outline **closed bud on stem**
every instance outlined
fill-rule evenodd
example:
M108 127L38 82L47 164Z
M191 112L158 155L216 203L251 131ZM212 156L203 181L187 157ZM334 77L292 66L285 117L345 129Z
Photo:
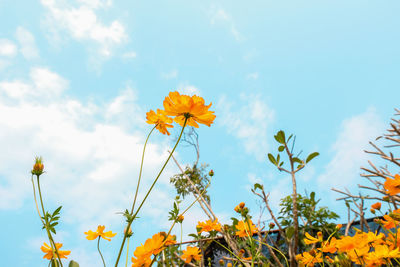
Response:
M269 225L270 230L271 229L275 227L275 223L271 222Z
M42 157L35 157L35 165L34 163L33 168L31 172L33 175L40 176L43 172L44 166L42 162Z
M219 261L219 265L222 266L226 265L225 264L224 260L220 259Z
M133 233L131 227L129 227L129 231L126 233L126 227L124 230L124 235L125 233L128 239L129 238L133 235Z
M372 214L375 214L375 209L371 208L370 211Z
M214 176L214 171L212 170L209 171L209 175L210 177Z
M178 222L181 223L183 222L184 218L184 216L183 215L179 215L177 219Z

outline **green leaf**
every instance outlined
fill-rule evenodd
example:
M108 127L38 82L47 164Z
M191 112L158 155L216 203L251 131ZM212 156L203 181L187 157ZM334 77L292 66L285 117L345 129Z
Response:
M278 149L278 151L281 152L285 149L285 146L281 145L283 146L279 146Z
M254 186L254 190L258 189L257 188L261 190L263 189L263 186L258 183L255 183Z
M285 135L283 131L281 129L274 137L276 141L282 144L285 144Z
M289 239L291 239L294 233L294 227L292 226L288 227L286 229L286 237Z
M274 157L271 153L268 153L268 157L271 163L275 165L277 165L277 163Z
M318 152L314 152L310 154L309 154L306 160L306 164L307 163L320 154Z
M60 207L59 207L53 212L52 217L53 217L59 213L62 207L61 205Z
M294 157L292 158L293 162L295 162L301 164L303 164L303 161L296 157Z
M310 195L310 199L314 201L315 199L315 192L311 192Z
M76 262L72 260L69 262L69 263L68 267L79 267L79 264Z

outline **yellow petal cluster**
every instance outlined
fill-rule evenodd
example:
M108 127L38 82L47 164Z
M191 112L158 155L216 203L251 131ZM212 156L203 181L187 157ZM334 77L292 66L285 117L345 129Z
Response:
M222 230L222 226L221 225L218 221L217 219L213 221L209 220L208 220L204 222L198 222L197 228L199 229L199 233L206 232L216 231L220 232Z
M236 224L236 229L238 230L236 233L237 236L242 237L252 236L254 234L258 232L258 230L257 228L249 218L247 221L239 221L237 225Z
M188 246L185 251L184 249L181 258L186 262L184 263L189 263L193 260L198 261L201 259L201 252L199 248L197 247Z
M103 226L99 225L96 231L94 232L91 230L87 231L89 232L85 232L83 233L87 235L86 238L86 239L91 240L93 240L99 237L100 237L106 240L111 241L111 238L115 236L116 234L117 233L112 233L112 231L104 232L105 226Z
M176 243L173 236L169 235L168 234L168 238L165 233L161 232L154 235L150 238L146 240L145 244L142 244L135 249L134 253L134 257L131 258L132 263L132 267L145 267L150 266L152 261L151 256L159 254L166 246Z
M42 252L47 253L42 257L50 260L54 258L57 258L57 255L54 251L54 255L52 249L48 244L44 243L43 247L42 245L41 248ZM59 249L64 245L60 243L56 243L55 246L56 244L57 251L60 258L64 258L67 259L66 255L68 255L72 252L71 251L61 250Z

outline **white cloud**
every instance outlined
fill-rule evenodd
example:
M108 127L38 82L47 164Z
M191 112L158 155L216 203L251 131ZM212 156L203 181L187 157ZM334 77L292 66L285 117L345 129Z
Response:
M43 68L32 68L29 77L17 80L0 82L0 145L6 153L0 154L0 175L2 179L0 186L0 210L15 209L21 208L27 200L32 207L32 189L29 172L32 167L34 155L43 155L46 173L40 178L48 209L63 204L62 217L64 226L73 226L77 231L71 233L70 239L78 239L86 229L95 229L99 223L104 224L112 231L120 231L123 224L122 216L115 213L129 207L133 198L144 140L150 127L135 124L131 126L122 125L130 123L117 117L127 115L139 120L145 116L137 102L135 91L128 87L119 95L105 104L96 104L72 99L65 94L69 82L58 74ZM170 175L176 172L175 166L170 162L139 215L146 222L153 221L152 228L160 228L160 218L167 218L167 213L172 204L172 189L168 182ZM145 157L143 177L139 198L141 200L167 156L167 152L171 138L162 136L163 143L154 143L153 138L149 141ZM34 91L49 92L44 101Z
M267 141L268 130L270 126L274 121L275 116L275 112L264 103L259 95L247 95L241 94L240 99L242 104L233 103L224 96L220 99L217 105L217 110L220 115L218 121L220 123L227 129L229 133L241 140L247 153L255 156L257 160L261 161L264 160L269 148Z
M259 75L259 73L257 72L253 72L255 73L251 73L247 74L246 79L250 79L254 80L258 79Z
M169 72L164 73L164 72L161 73L161 77L164 79L168 79L166 80L177 78L178 74L178 70L174 69L175 70L172 70Z
M35 39L32 33L22 27L18 27L16 31L16 38L18 41L20 46L20 50L22 54L25 58L29 60L38 58L39 54L38 50L36 46Z
M104 59L112 56L112 48L120 44L127 39L127 37L124 26L117 20L113 21L107 26L102 23L95 12L95 9L101 7L107 7L111 5L111 1L104 2L93 0L88 0L80 1L80 5L76 7L60 2L58 2L51 0L41 0L42 5L49 10L45 20L45 24L51 33L59 36L59 32L66 32L73 38L79 41L89 41L97 44L96 53L101 55Z
M230 32L234 37L236 41L243 41L244 39L243 35L239 32L235 24L233 19L230 14L228 14L225 10L221 8L217 8L216 6L212 6L209 13L210 13L210 21L211 25L214 25L219 22L223 23L228 27Z
M63 78L56 73L49 70L45 68L36 67L31 69L30 74L31 81L28 83L19 80L11 81L0 81L0 88L1 92L11 98L20 100L29 98L33 101L33 98L38 99L39 98L41 102L47 100L51 97L59 96L68 86L68 82Z
M361 179L359 175L360 171L360 167L366 163L370 156L363 151L369 147L368 141L373 140L383 132L384 126L382 120L379 118L374 109L370 108L365 112L347 119L342 122L340 133L339 133L335 142L332 147L333 157L331 161L326 165L324 173L318 177L318 182L320 187L334 187L340 189L344 187L354 186L357 185L357 180Z
M0 56L13 57L17 54L17 48L15 44L11 41L7 39L0 39Z
M200 89L194 86L187 83L180 83L177 88L177 91L181 93L181 94L192 95L196 95L201 96L201 92Z

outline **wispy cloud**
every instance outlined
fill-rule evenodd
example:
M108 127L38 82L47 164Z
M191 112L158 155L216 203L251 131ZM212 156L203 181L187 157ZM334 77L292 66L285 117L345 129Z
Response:
M15 44L11 41L7 39L0 39L0 56L9 57L14 57L17 53L17 48Z
M121 222L121 216L115 213L130 205L135 187L139 165L147 128L141 123L133 123L120 118L125 114L143 122L144 113L138 104L135 91L129 87L124 89L118 96L104 104L96 104L92 102L85 102L69 97L66 93L70 83L60 75L46 68L32 68L28 77L0 82L0 126L2 130L0 137L0 146L9 152L0 155L0 176L4 177L0 186L0 209L19 209L23 204L25 199L32 197L32 187L29 182L29 174L35 154L43 156L46 172L41 178L47 201L63 205L63 219L66 224L74 224L80 234L85 230L95 228L99 222L109 225L111 229ZM160 227L160 217L166 218L173 198L172 189L168 182L171 175L176 171L173 165L168 165L151 195L150 201L145 204L141 216L153 222L153 226ZM161 144L150 141L147 148L144 166L142 189L138 199L145 197L143 192L147 189L166 158L170 139L166 139ZM76 238L73 233L70 238Z
M39 53L37 47L36 48L35 38L31 32L22 27L18 27L15 34L20 46L20 50L23 56L27 59L32 60L30 59L35 59L39 57Z
M275 112L262 101L262 97L259 95L246 95L242 94L240 97L240 103L232 103L225 95L220 99L217 105L217 109L220 116L219 122L233 135L242 141L246 152L256 157L256 159L260 161L264 160L269 147L267 141L268 130L270 126L274 121L275 116Z
M244 40L244 36L239 32L232 17L227 11L222 8L219 8L213 5L211 7L209 12L210 16L210 21L211 25L214 25L218 23L222 23L226 25L236 41L242 41Z
M79 1L80 5L76 7L69 4L58 2L51 0L41 0L42 5L48 10L48 12L44 22L49 31L53 33L53 38L58 38L62 35L58 32L67 32L72 38L82 42L88 41L97 44L96 50L97 54L105 58L111 57L113 52L112 49L117 45L119 45L127 39L127 37L124 26L118 20L114 20L107 26L102 23L95 11L99 7L105 8L111 5L110 1L105 2L93 0L89 0Z
M177 87L177 91L178 91L182 94L192 95L196 95L201 96L201 90L195 86L185 82L184 83L180 83Z
M340 188L357 185L357 179L361 179L359 176L361 166L365 165L369 157L363 150L368 148L368 142L373 140L383 132L384 126L382 121L373 108L370 108L365 112L347 119L342 122L341 129L334 144L332 146L333 157L331 161L326 165L325 170L318 178L318 182L321 187L333 187Z

